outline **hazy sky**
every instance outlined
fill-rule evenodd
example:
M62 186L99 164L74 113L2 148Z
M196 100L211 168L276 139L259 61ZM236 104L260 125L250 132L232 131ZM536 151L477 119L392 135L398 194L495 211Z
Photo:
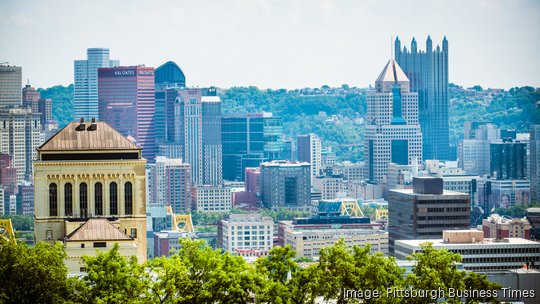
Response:
M347 84L362 87L371 86L390 56L390 38L397 35L406 46L415 35L420 49L425 49L426 35L431 34L434 45L441 43L444 35L448 37L450 53L449 66L449 81L466 86L479 84L485 87L507 88L525 85L540 86L540 1L501 0L425 1L354 1L322 1L314 0L284 1L242 0L220 1L107 1L103 0L81 1L67 0L53 1L0 0L0 61L23 67L24 83L28 78L33 86L46 87L58 84L66 85L73 82L73 59L86 59L86 49L90 47L109 47L112 59L119 59L122 65L144 65L156 67L169 60L175 61L186 74L188 86L216 86L223 87L255 85L261 88L297 88Z

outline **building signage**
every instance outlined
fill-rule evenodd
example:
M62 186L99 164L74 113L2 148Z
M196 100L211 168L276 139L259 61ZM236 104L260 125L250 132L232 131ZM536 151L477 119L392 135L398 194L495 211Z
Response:
M138 75L141 76L152 76L154 75L154 71L152 70L138 70Z
M135 75L135 71L133 70L115 70L114 73L115 76L133 76Z

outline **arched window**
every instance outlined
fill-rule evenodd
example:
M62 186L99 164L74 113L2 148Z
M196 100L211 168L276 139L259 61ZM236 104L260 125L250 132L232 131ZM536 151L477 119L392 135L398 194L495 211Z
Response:
M132 188L132 183L130 182L126 182L124 187L125 209L125 214L128 215L132 215L133 211L133 207Z
M118 213L118 201L117 184L114 182L113 181L110 185L109 193L110 195L110 214L113 215L117 215Z
M49 186L49 200L50 216L58 216L58 212L57 195L57 186L55 183L51 183Z
M80 186L79 190L80 212L81 217L87 217L88 205L88 199L87 184L85 183L81 183Z
M98 182L98 183L95 184L95 190L94 194L95 200L95 214L98 215L103 215L103 189L102 184Z
M73 199L72 184L70 183L66 183L64 186L64 195L65 215L67 216L71 216L73 213Z

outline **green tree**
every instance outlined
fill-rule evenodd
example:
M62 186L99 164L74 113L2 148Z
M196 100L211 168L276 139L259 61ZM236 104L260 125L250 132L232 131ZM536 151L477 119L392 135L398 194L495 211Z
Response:
M108 252L99 252L95 257L87 256L82 256L87 273L83 278L87 288L84 293L88 303L144 303L142 298L148 284L147 277L144 273L144 267L137 263L137 259L134 255L128 258L119 255L119 244L115 244Z
M321 276L324 278L321 282L320 286L320 290L326 301L336 299L338 304L345 303L349 303L353 300L347 298L343 290L353 290L357 279L354 273L355 269L355 263L354 258L350 251L347 247L344 240L340 239L331 247L321 249L320 254L318 267L321 272Z
M29 247L24 244L11 241L3 241L0 238L0 303L63 303L72 299L72 286L71 281L67 279L67 269L64 264L64 260L66 256L63 245L58 243L52 246L42 242L38 243L35 247Z
M487 275L482 275L472 272L468 272L464 280L466 290L491 291L488 296L484 297L470 297L466 299L466 303L484 303L488 302L493 303L500 303L495 297L490 296L495 294L494 291L501 289L502 285L488 281L487 279Z

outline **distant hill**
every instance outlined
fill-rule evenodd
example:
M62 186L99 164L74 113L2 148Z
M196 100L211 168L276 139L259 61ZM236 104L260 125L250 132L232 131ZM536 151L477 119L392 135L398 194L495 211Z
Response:
M52 99L53 103L52 107L53 111L52 115L54 120L55 120L59 123L59 127L62 128L68 123L74 120L74 105L73 100L74 92L73 83L67 87L65 87L60 85L49 88L44 89L40 88L38 90L41 94L42 98L48 98Z

